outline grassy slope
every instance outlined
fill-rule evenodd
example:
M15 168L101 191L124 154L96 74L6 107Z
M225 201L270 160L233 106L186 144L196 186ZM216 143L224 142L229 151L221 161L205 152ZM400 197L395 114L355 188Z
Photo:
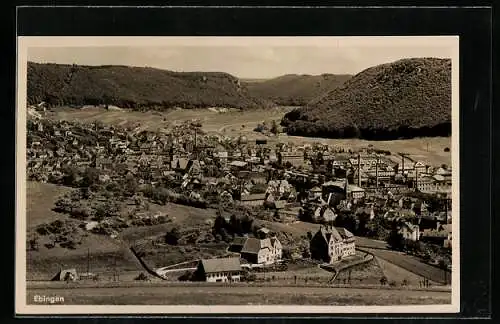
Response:
M82 243L76 250L71 250L59 247L49 249L42 245L47 241L45 237L40 238L40 246L39 251L27 251L27 280L44 280L49 279L53 275L61 268L77 268L77 271L84 272L87 270L87 256L90 249L90 259L91 271L108 272L113 271L116 262L116 267L125 270L139 270L138 265L135 259L129 252L126 246L115 240L104 236L88 233L88 236L83 238ZM60 195L72 189L50 184L33 182L27 182L27 225L28 233L31 233L37 225L50 222L58 219L65 220L67 216L53 212L52 210L54 203Z
M423 280L424 278L402 268L385 260L380 258L376 258L376 260L385 275L389 281L395 281L400 283L404 280L408 280L408 285L415 286L419 286L419 282ZM432 282L430 283L434 285L436 283Z
M341 85L352 76L348 75L335 75L331 74L315 75L296 75L292 74L258 82L249 82L245 83L249 91L253 96L267 99L279 105L302 106L306 104L313 99Z
M29 181L26 183L27 198L26 196L27 207L27 225L29 229L43 223L53 221L61 218L61 215L53 211L54 204L59 196L71 191L72 189L67 187Z
M378 139L393 139L406 135L411 137L416 136L440 136L451 131L451 93L451 60L427 58L403 59L392 63L379 65L362 71L347 81L341 86L311 101L306 107L295 110L286 115L283 121L288 127L289 134L335 137L358 137ZM402 133L401 126L412 127L416 129L405 131L409 134Z
M58 247L50 249L43 246L47 238L41 237L39 251L27 251L27 280L47 280L61 268L76 268L80 272L85 272L87 268L87 256L90 249L90 261L91 271L109 276L116 270L122 275L128 272L135 272L142 271L142 268L128 248L138 240L163 234L175 225L180 228L201 225L208 219L215 218L215 212L209 209L207 210L172 204L162 206L151 204L151 210L164 212L174 218L173 223L147 227L135 227L126 229L116 240L105 236L89 233L75 251ZM28 203L27 220L28 233L31 233L36 225L47 222L51 222L57 219L68 219L66 215L56 213L51 210L59 195L72 189L42 183L28 182L27 189L27 199ZM153 265L166 265L174 263L178 260L185 258L190 258L190 254L184 253L179 248L173 248L166 252L161 251L157 254L146 256L146 261L151 261Z

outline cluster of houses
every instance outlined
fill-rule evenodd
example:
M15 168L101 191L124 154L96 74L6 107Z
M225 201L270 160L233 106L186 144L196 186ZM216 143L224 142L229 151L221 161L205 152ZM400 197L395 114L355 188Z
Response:
M268 182L274 166L278 165L288 170L296 170L295 176L309 178L318 175L316 166L322 166L323 173L330 177L349 180L349 188L355 198L361 198L364 194L362 189L370 186L378 188L409 187L424 192L451 192L451 169L442 167L434 168L419 161L411 160L406 154L400 157L372 154L368 152L354 154L342 153L340 149L320 144L296 146L290 143L271 144L264 140L250 141L244 136L234 138L218 135L207 135L194 125L187 123L175 126L172 130L145 131L140 128L128 129L89 123L84 124L36 118L28 120L28 130L27 153L29 175L39 181L49 181L50 177L60 176L64 166L88 167L92 166L108 174L110 178L122 176L128 173L135 176L143 182L154 183L169 175L181 175L185 187L192 182L213 182L212 174L219 178L223 177L244 187L243 195L252 193L248 185L263 182ZM242 198L250 204L255 204L256 197Z
M451 168L444 166L434 167L412 159L406 154L382 155L367 149L361 152L347 153L342 149L319 144L297 146L290 143L270 143L266 140L251 141L243 136L232 138L226 136L204 134L196 123L188 122L155 132L145 131L140 128L126 129L94 123L84 124L38 118L28 119L27 158L28 178L38 181L52 182L62 177L65 167L94 168L100 170L100 180L105 182L131 175L141 183L156 185L166 181L178 183L180 189L191 195L198 195L204 191L214 192L217 199L253 207L262 207L274 210L276 219L282 222L295 221L304 213L309 213L311 221L326 224L311 238L310 251L312 257L325 262L335 262L355 253L354 236L348 229L332 226L340 213L347 213L370 220L379 217L401 223L400 230L405 239L424 240L447 247L451 245ZM230 248L251 264L273 264L282 259L282 245L276 237L238 238ZM239 281L240 264L233 260L203 260L199 266L207 281ZM415 191L431 194L446 202L445 210L429 211L425 201L410 195ZM301 183L315 184L305 190L299 187Z
M438 221L437 224L434 228L430 227L421 230L419 224L413 224L409 222L405 222L400 226L399 232L404 239L412 241L422 241L431 243L439 245L445 248L451 249L452 245L452 228L451 224L442 224Z
M239 257L220 258L210 259L203 259L199 261L195 274L196 279L208 282L239 282L242 274L244 270L256 265L266 266L274 264L282 260L282 246L280 241L275 237L268 238L264 237L255 238L253 237L236 237L230 246L229 251L238 253ZM321 262L332 264L336 262L344 260L355 255L355 238L353 234L344 228L329 226L324 227L322 226L311 239L309 243L311 258Z

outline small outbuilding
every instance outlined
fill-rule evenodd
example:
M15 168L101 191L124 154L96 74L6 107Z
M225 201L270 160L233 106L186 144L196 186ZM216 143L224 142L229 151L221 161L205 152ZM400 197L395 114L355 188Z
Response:
M59 270L57 274L50 280L52 281L74 281L78 280L78 275L76 269L72 268L74 269L63 269Z

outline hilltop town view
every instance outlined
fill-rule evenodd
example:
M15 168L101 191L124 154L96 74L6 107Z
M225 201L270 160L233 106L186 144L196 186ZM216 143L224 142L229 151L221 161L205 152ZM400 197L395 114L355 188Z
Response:
M175 72L166 68L58 62L34 58L28 62L27 89L27 108L26 187L27 203L26 262L27 304L232 305L417 305L450 304L452 271L451 59L410 56L366 66L358 71L336 71L329 68L318 74L305 74L293 69L281 76L246 78L231 71L204 72L198 67Z

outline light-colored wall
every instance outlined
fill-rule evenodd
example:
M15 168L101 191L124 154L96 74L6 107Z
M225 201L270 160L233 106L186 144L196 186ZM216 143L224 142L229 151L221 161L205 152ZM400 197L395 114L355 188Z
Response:
M240 202L244 205L251 206L259 206L263 204L264 202L264 200L252 200L250 201L244 201Z
M343 244L342 242L338 243L333 243L332 245L330 241L329 248L330 263L337 261L339 256L342 257L343 255Z
M420 235L418 230L413 231L409 231L406 227L404 227L401 232L402 235L404 239L415 241L417 241Z
M364 192L353 192L352 195L352 197L356 199L362 198L366 195L365 194Z
M348 243L347 243L343 245L343 256L345 257L356 254L355 253L355 243L354 242Z
M272 263L274 261L273 259L273 255L269 249L265 248L266 249L261 249L258 254L258 263L261 264L261 263L268 264Z
M229 273L225 272L220 272L222 273L218 273L208 274L206 276L206 282L217 282L218 279L222 279L222 282L228 282L228 279ZM231 274L231 277L233 281L240 281L240 277L242 277L238 274Z

